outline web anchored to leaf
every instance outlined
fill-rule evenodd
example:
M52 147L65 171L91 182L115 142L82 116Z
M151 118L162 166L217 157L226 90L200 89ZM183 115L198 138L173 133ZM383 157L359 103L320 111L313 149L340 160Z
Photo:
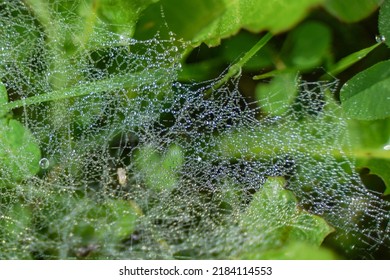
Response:
M1 76L0 177L1 190L0 219L0 258L278 258L286 248L296 253L303 248L317 248L327 236L332 237L347 254L359 252L366 258L389 245L389 205L376 194L365 189L342 147L345 140L345 121L338 107L327 95L333 83L299 81L297 95L293 104L277 104L279 115L261 114L247 103L238 90L238 78L233 78L222 83L218 80L188 85L177 82L177 75L180 70L180 53L185 44L172 38L137 41L116 33L102 22L95 27L90 39L80 43L77 34L84 32L73 25L78 15L75 6L50 11L50 26L45 25L43 8L5 1L0 5L1 51ZM56 27L69 36L61 42L50 37L56 35ZM264 98L262 104L269 107L270 99Z

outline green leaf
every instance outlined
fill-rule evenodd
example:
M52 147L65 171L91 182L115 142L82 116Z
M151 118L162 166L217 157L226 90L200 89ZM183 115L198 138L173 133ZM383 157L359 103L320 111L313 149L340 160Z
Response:
M132 232L134 231L138 215L136 210L130 201L109 199L103 203L98 211L95 207L94 214L98 221L100 218L103 222L98 226L100 227L95 227L95 233L97 237L103 241L108 237L111 241L118 242L129 237Z
M385 39L385 43L390 47L390 26L389 22L390 18L390 2L389 0L385 0L380 9L378 26L381 35L384 36L384 39L388 38L387 42Z
M263 1L243 0L239 1L225 0L226 12L219 17L210 25L205 28L195 37L193 41L198 42L205 42L211 46L219 44L221 39L225 38L237 33L242 27L252 32L256 32L268 30L272 33L279 33L287 30L292 27L305 17L310 8L323 2L323 0L309 0L293 1L277 0Z
M289 29L302 19L306 15L310 8L323 2L325 0L311 0L291 1L279 0L263 1L243 0L239 1L227 0L175 1L177 0L162 0L159 5L153 5L149 7L141 18L137 28L136 37L141 38L150 37L166 23L171 31L175 33L180 37L190 41L196 46L203 42L211 46L219 45L221 39L229 37L237 33L242 27L253 32L268 30L275 34ZM161 6L165 17L161 19L161 10Z
M142 12L150 5L159 1L159 0L100 0L96 1L92 1L93 7L97 7L97 16L109 25L110 29L116 33L125 35L129 37L133 36L135 29L136 24ZM92 12L88 10L89 14Z
M381 0L341 0L343 1L337 0L326 0L324 5L328 12L340 19L347 22L356 22L361 20L365 18L375 11L378 7Z
M292 192L285 189L284 188L286 182L284 178L280 177L270 177L257 193L255 193L251 202L245 213L241 216L241 226L248 236L262 236L258 240L249 244L244 244L239 258L253 258L252 254L257 251L257 258L261 257L261 251L268 252L266 251L282 248L292 242L299 242L318 247L323 241L325 237L333 231L333 228L328 225L322 218L311 214L299 208L295 197ZM264 241L270 242L268 247Z
M319 22L313 21L309 21L300 25L296 28L292 30L289 34L283 47L282 54L283 61L290 67L294 67L300 69L305 69L312 68L319 65L330 50L331 38L331 33L329 27Z
M296 96L297 92L297 75L293 73L286 73L277 76L268 84L259 84L256 88L256 97L259 103L260 107L263 112L274 116L281 115L287 111L289 107L293 102Z
M361 60L366 57L369 53L382 44L381 42L376 44L375 44L367 48L365 48L349 55L343 58L331 67L327 72L328 72L330 76L334 76L345 70L357 62Z
M3 178L9 178L15 181L19 181L34 175L39 171L39 161L41 157L40 149L35 138L31 132L18 121L16 120L0 119L0 173Z
M27 5L30 7L44 28L48 36L48 40L54 42L67 51L73 51L75 47L86 46L93 47L97 48L102 47L111 40L113 34L119 34L129 38L133 36L136 24L140 15L149 5L159 0L122 0L68 1L62 1L60 5L52 1L38 0L26 0ZM65 19L68 28L63 28L62 24ZM59 34L61 34L62 40L57 40Z
M175 146L170 147L168 151L164 155L160 155L152 146L144 147L138 151L135 158L137 167L144 176L145 183L149 188L158 192L165 190L170 190L177 186L178 182L178 177L176 173L178 168L183 164L184 157L183 152L180 147L173 145Z
M341 89L340 96L342 107L347 116L357 119L366 120L382 119L390 116L390 61L383 61L385 62L380 62L373 66L359 73L343 85Z
M377 175L382 179L385 185L385 190L381 189L375 191L384 192L384 196L390 194L390 150L387 148L390 143L390 118L384 119L371 121L351 120L348 123L348 127L349 143L346 149L349 153L350 156L356 159L356 168L359 169L368 168L369 172L365 177L369 177L372 175Z
M360 168L365 167L369 169L369 173L365 175L371 176L369 175L376 175L382 179L385 184L385 189L383 193L383 195L390 195L390 160L374 158L367 157L366 159L359 159L356 163ZM389 158L390 156L390 151L388 151L389 153Z
M158 31L164 37L166 37L168 31L163 27L168 26L169 31L174 33L177 37L182 38L187 41L192 41L195 36L202 30L213 22L215 19L220 17L225 11L225 5L223 0L206 0L188 1L166 0L160 0L160 2L150 6L144 12L137 25L135 36L138 39L151 39Z

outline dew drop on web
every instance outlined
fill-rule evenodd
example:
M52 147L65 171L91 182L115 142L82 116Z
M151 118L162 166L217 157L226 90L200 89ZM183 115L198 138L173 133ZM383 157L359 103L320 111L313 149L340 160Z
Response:
M375 38L376 42L381 43L386 41L386 39L384 35L376 35Z
M39 165L42 170L45 170L49 168L50 164L49 160L47 158L43 158L39 161Z

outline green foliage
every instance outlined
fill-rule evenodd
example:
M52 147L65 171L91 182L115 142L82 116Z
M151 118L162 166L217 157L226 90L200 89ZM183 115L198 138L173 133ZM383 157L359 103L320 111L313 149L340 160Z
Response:
M302 210L297 207L297 201L294 196L290 191L284 189L285 185L285 179L276 177L268 180L258 192L254 195L253 199L242 216L241 223L242 230L250 236L266 232L265 236L260 234L257 241L242 245L242 250L239 257L246 259L259 259L268 258L272 256L279 256L279 258L288 257L289 252L291 252L289 247L301 247L320 246L326 236L334 230L321 218ZM272 248L264 248L263 240L271 240ZM298 257L299 253L293 250L293 257ZM322 255L321 250L319 254L311 257L326 256L326 253ZM299 258L306 258L302 253ZM278 213L285 213L279 217ZM287 245L287 250L283 247ZM269 221L272 221L270 225Z
M8 96L5 85L1 82L0 83L0 105L2 109L1 109L2 111L0 111L0 117L3 117L4 114L8 112L3 112L3 108L2 107L6 104L8 103Z
M381 36L385 39L385 43L389 46L390 46L390 43L388 39L386 42L386 38L390 38L390 27L388 23L388 22L390 15L390 2L387 0L385 1L384 1L380 9L379 20L378 25Z
M170 191L175 188L178 184L178 179L176 175L177 171L183 163L183 153L180 148L181 147L173 146L172 145L165 155L161 156L151 147L144 147L137 153L136 158L138 165L137 167L141 173L143 173L147 181L145 182L148 187L158 192L164 191Z
M297 93L297 75L293 73L287 73L279 75L272 80L270 84L264 84L266 85L259 84L256 90L256 96L258 100L263 112L270 115L276 116L281 115L287 111L289 106L291 105L296 97Z
M350 136L351 154L355 156L357 160L357 166L363 171L365 170L366 174L362 174L366 180L369 187L385 195L390 194L390 180L389 176L390 152L384 148L389 144L390 134L390 123L389 118L371 121L349 120L348 132ZM383 181L383 183L377 181L373 181L374 176L379 176Z
M36 174L39 170L39 165L38 163L41 157L40 148L33 136L28 129L23 124L16 120L4 118L0 119L0 157L1 161L0 166L1 175L3 179L7 178L8 180L19 181L28 178Z
M349 116L353 118L367 120L380 119L390 117L390 109L389 105L390 95L390 61L383 61L359 73L345 84L343 86L341 90L340 97L344 111Z
M329 75L336 75L352 66L354 64L366 57L369 53L379 46L382 43L378 43L376 44L371 46L367 48L362 49L347 56L341 59L336 63L330 67L329 71Z
M274 33L278 33L288 29L301 20L307 13L308 9L324 1L321 0L306 0L294 1L274 0L261 3L250 0L240 1L220 0L191 2L191 1L180 2L173 0L164 0L150 7L145 13L145 17L142 17L138 26L140 36L144 36L145 32L152 36L155 34L155 30L163 26L165 21L171 30L180 37L190 41L197 45L203 42L211 46L220 45L221 39L229 37L235 34L242 28L255 32L268 30ZM158 17L161 13L161 8L166 16L164 18Z
M382 1L380 0L345 0L341 1L335 0L326 0L324 5L327 10L332 14L342 20L348 22L355 22L363 19L370 15L374 11L376 10L378 6Z
M329 54L331 42L331 32L328 26L320 22L312 21L306 21L290 32L283 47L282 54L283 61L285 62L287 67L301 69L311 69L314 67L319 66L324 59Z
M162 0L150 6L143 14L138 23L136 37L139 38L152 38L157 32L161 31L161 27L166 24L171 32L175 34L180 38L190 41L194 39L200 31L210 25L214 20L222 15L225 11L225 3L221 0L202 0L194 2L190 1Z
M345 246L361 245L362 251L369 250L370 242L363 239L373 233L364 228L372 225L381 235L386 234L380 213L370 213L370 202L388 206L383 198L390 193L390 63L384 42L374 43L375 34L365 41L365 48L348 49L347 44L334 35L343 24L336 19L358 24L376 10L380 1L370 0L348 1L325 0L273 1L233 0L191 1L166 0L98 1L27 0L0 4L0 51L0 190L6 194L0 198L0 258L123 258L129 255L139 258L170 258L188 255L193 258L282 259L336 259ZM389 37L390 1L385 1L381 7L379 19L380 42ZM340 92L333 88L334 82L323 83L320 79L327 75L312 73L320 68L342 80ZM338 235L341 229L348 232L327 249L324 241ZM224 69L228 69L215 81L202 84L187 84L176 82L211 80ZM240 106L257 107L251 113L238 120ZM325 201L339 212L327 212L315 207ZM257 170L263 168L261 180L248 171L255 162ZM360 258L359 252L345 250L342 258ZM240 88L245 98L229 96L231 88ZM381 194L374 199L363 197L367 189ZM352 36L360 41L363 27L357 26ZM362 189L349 187L360 180L366 185ZM317 81L301 84L300 75ZM223 109L231 106L230 101L238 106L228 114ZM226 165L234 169L229 176L222 172ZM256 126L245 127L248 119L256 121ZM243 78L238 86L235 81L241 74ZM137 44L132 38L147 40ZM13 14L6 11L8 7L14 8ZM15 24L3 30L12 20ZM51 159L44 158L50 151ZM47 165L38 164L44 159Z
M308 0L292 1L276 0L259 3L258 1L247 0L241 1L235 1L225 0L226 12L206 28L205 28L193 39L197 42L205 42L209 45L214 45L219 44L221 39L228 37L238 32L241 27L253 32L268 30L273 33L279 33L288 29L301 20L306 15L309 8L321 3L323 0Z

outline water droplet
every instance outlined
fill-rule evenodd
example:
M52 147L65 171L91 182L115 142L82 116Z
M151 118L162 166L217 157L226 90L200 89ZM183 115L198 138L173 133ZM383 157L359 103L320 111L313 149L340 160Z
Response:
M49 168L50 163L48 159L47 158L43 158L39 161L39 165L41 169L45 170Z
M384 146L383 149L386 150L390 150L390 144L388 144Z
M376 42L381 43L386 41L386 39L384 35L376 35L375 38Z

